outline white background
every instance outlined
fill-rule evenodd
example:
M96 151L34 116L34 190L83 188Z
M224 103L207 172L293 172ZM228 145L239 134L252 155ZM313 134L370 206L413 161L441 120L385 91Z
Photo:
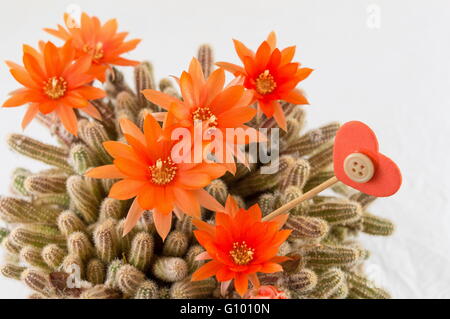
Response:
M297 45L296 60L316 70L302 85L310 99L308 127L312 127L336 120L343 122L356 119L366 122L373 128L379 137L381 149L398 163L404 175L404 186L394 197L379 200L370 211L393 219L398 227L395 235L387 238L363 237L365 244L373 253L367 265L371 276L398 298L450 298L450 184L450 144L450 2L434 0L426 1L399 0L307 1L303 0L235 1L190 0L182 1L124 0L90 1L73 2L89 13L99 16L102 20L115 17L119 19L120 29L130 31L131 35L143 39L141 46L126 57L140 60L149 59L155 64L157 78L179 74L185 68L199 45L206 42L214 46L217 60L238 62L231 40L236 37L254 49L272 29L277 32L280 46ZM0 12L0 32L1 60L21 61L21 43L35 45L39 39L53 39L40 29L62 23L62 15L71 1L35 1L15 0L2 2ZM8 151L4 141L8 133L18 131L24 108L0 109L0 193L7 193L10 172L19 165L38 170L38 165ZM23 284L1 277L0 282L0 298L24 298L29 293ZM3 63L0 67L0 101L5 100L7 93L18 87ZM38 137L49 139L39 125L33 123L25 133ZM380 25L376 26L377 18L371 19L378 11Z

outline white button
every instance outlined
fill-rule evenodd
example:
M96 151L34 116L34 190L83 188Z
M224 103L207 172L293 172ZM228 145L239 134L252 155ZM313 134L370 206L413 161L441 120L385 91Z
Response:
M359 183L365 183L369 181L373 177L374 173L374 166L372 161L369 157L364 154L360 153L353 153L348 155L344 161L344 170L347 176L353 181Z

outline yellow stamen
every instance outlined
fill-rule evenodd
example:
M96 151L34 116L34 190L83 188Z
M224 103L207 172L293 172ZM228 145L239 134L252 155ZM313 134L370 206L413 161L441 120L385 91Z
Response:
M206 122L210 128L215 128L217 125L217 117L210 111L209 107L198 107L192 114L193 121L195 122L199 121L204 122Z
M176 174L177 167L169 157L165 160L158 159L155 164L149 167L151 174L151 180L154 184L161 185L165 185L171 182L174 178Z
M247 265L251 260L252 262L254 254L255 250L253 248L249 248L244 240L243 242L234 242L233 245L233 249L229 252L235 264L240 265Z
M53 76L46 81L44 81L44 85L43 89L45 94L50 98L53 99L58 99L65 95L65 93L67 89L67 82L63 79L65 78Z
M103 58L104 55L103 44L102 42L98 42L97 44L96 42L95 48L87 44L84 45L83 50L85 52L89 54L91 54L93 60L96 61L97 61Z
M266 70L260 74L256 80L256 90L259 94L263 95L267 94L272 93L277 86L273 76L269 73L269 70Z

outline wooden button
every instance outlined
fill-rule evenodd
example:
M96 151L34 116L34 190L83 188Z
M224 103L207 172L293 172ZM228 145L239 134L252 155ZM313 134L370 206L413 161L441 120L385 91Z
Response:
M369 181L373 177L374 173L374 166L372 161L369 157L364 154L360 153L352 153L345 158L344 163L344 171L349 178L353 181L359 183L365 183Z

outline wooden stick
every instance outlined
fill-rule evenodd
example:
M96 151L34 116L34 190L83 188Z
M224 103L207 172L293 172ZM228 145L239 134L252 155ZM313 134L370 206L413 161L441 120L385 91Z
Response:
M279 215L287 212L298 205L302 202L309 199L338 182L338 179L334 176L321 184L310 190L301 196L284 205L280 207L263 218L262 221L267 221Z

